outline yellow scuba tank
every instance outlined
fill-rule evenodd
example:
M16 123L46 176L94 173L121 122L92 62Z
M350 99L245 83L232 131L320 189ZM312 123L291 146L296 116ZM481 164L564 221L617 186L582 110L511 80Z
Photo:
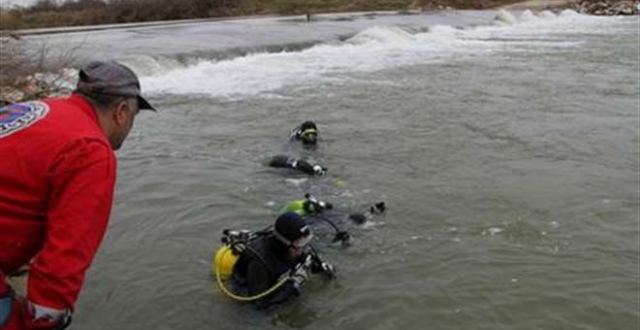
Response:
M219 248L214 255L213 261L211 266L213 275L216 279L218 285L222 292L231 298L240 301L253 301L265 297L273 292L290 280L290 276L283 276L274 286L259 294L252 296L240 296L235 294L224 286L223 280L227 280L232 276L235 266L241 255L247 248L246 243L256 237L256 233L253 233L246 230L234 231L225 229L223 232L222 242L225 244Z
M225 244L216 251L212 265L212 274L217 275L220 279L225 280L229 279L233 272L234 267L236 263L239 258L239 256L230 246Z

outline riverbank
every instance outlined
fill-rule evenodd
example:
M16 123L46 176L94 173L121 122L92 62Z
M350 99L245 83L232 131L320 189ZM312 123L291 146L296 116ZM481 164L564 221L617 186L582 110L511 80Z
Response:
M576 0L532 0L506 5L501 7L501 9L508 10L527 10L525 9L534 10L543 10L559 8L568 8L573 6Z
M639 14L640 8L640 0L599 0L595 1L591 0L579 0L574 3L573 7L577 12L585 14L601 16L637 15Z
M343 40L369 27L376 18L387 17L378 24L394 26L416 21L413 25L416 31L428 29L427 21L420 23L422 16L438 12L418 9L400 11L320 14L313 14L294 16L228 17L221 18L137 23L75 27L64 27L17 31L13 38L0 38L3 50L0 56L0 65L4 69L0 73L0 103L13 103L68 91L69 83L75 80L75 72L66 68L75 67L86 59L119 60L157 51L158 43L153 40L165 37L164 33L149 33L150 29L166 27L178 31L185 29L197 24L204 29L202 41L197 38L185 44L177 42L175 47L167 46L166 54L170 59L199 57L210 58L229 58L255 52L289 51L305 48L315 44ZM572 1L554 0L537 0L500 7L509 10L531 9L536 10L571 8L580 4ZM139 29L146 31L143 39L136 43L136 47L115 47L111 41L106 44L99 44L92 40L95 33L109 32L116 40L130 33L138 33ZM257 26L262 33L254 38L235 38L232 31L228 31L223 28L225 21L237 25L246 25L247 30ZM299 26L300 34L285 42L281 39L283 29L287 29L290 24ZM469 21L470 25L486 23L494 14L482 15L477 22ZM334 29L338 27L342 30L339 34L324 33L325 28ZM143 69L153 67L156 63L141 65ZM457 25L457 22L443 22L437 24ZM215 45L209 44L212 39L217 41ZM40 33L50 35L39 37ZM304 22L314 23L300 25Z
M639 15L640 0L532 0L503 6L500 8L507 10L544 10L562 8L567 8L572 9L579 13L591 15L604 16L631 15Z

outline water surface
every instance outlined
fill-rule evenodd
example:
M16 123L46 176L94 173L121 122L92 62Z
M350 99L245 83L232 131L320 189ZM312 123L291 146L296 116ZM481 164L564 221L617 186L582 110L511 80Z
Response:
M193 33L178 40L171 34L163 38L152 28L158 51L141 46L139 57L123 56L142 76L143 88L161 111L139 115L134 132L120 152L117 197L108 235L90 271L78 305L73 329L500 329L637 329L640 324L639 220L640 48L638 17L587 17L573 13L533 15L526 12L492 22L495 12L455 12L411 16L413 27L385 21L364 26L352 36L289 52L261 52L216 60L216 39L205 57L185 59L163 49L205 34L212 25L188 26ZM376 200L386 200L389 212L365 228L351 229L356 241L349 249L322 245L322 252L339 270L337 282L310 282L303 296L273 313L257 312L227 300L217 289L208 268L222 228L261 228L274 221L276 207L307 192L314 193L344 209L355 209ZM318 122L322 141L312 157L328 166L329 175L296 184L286 179L302 177L264 167L263 160L288 148L286 138L290 129L307 118ZM295 25L284 28L295 34Z

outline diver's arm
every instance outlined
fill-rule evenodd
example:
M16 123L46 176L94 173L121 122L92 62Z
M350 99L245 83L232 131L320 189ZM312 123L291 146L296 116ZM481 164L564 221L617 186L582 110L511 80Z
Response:
M315 175L316 173L313 166L309 163L303 160L298 160L296 166L297 169L306 174L311 175Z
M269 167L280 168L287 168L296 169L306 174L311 175L324 175L327 169L317 164L313 165L306 161L301 159L297 159L293 157L289 157L285 155L277 155L272 157L268 163Z
M291 131L289 135L289 139L292 140L296 140L300 139L301 129L301 128L302 127L298 126L291 130Z
M314 257L310 266L310 270L312 274L316 274L324 271L323 267L322 266L323 263L322 260L317 257Z
M333 265L322 260L313 247L311 247L309 253L311 257L311 263L309 268L312 274L316 274L321 273L328 277L329 279L333 279L335 276L335 269Z
M268 270L262 265L260 261L251 261L248 266L247 277L247 284L250 296L258 295L272 288L277 282L272 277ZM281 303L285 301L292 296L297 296L299 293L292 283L288 281L279 288L273 293L255 301L254 306L259 309L264 309L273 305Z
M292 166L293 162L291 157L284 155L276 155L271 158L268 163L268 166L276 168L293 168Z

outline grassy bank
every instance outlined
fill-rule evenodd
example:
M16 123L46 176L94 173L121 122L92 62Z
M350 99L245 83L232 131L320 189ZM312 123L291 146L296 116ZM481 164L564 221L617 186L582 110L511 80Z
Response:
M61 3L51 0L39 0L34 6L26 8L17 8L0 10L0 30L105 24L216 17L250 15L279 14L284 15L329 12L420 9L427 10L448 7L463 9L482 9L518 2L518 0L180 0L67 0Z

